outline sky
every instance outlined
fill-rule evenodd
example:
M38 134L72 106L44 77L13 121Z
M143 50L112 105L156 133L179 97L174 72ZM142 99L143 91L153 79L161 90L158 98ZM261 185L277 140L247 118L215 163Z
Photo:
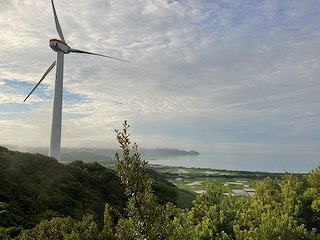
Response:
M131 126L131 140L144 148L168 147L205 152L218 152L264 154L298 153L303 157L311 154L320 160L320 2L315 0L180 0L55 0L56 9L66 42L70 47L116 57L130 61L126 63L89 55L73 54L65 55L62 137L62 147L117 147L115 129L121 129L125 119ZM50 0L1 0L0 17L0 145L33 146L49 147L54 80L53 70L25 103L23 100L55 59L56 54L49 46L49 39L60 38L55 28Z

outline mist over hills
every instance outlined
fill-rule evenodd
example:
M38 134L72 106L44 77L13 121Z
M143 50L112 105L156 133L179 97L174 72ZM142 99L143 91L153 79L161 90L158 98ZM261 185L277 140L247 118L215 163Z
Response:
M104 165L109 165L115 163L114 157L116 153L122 151L119 149L97 148L61 148L61 162L70 162L76 160L80 160L86 162L97 162ZM193 150L185 151L187 150L164 148L157 148L153 149L141 148L139 152L143 158L149 159L157 157L183 156L197 155L201 154L198 152ZM33 153L39 153L44 155L48 155L48 148L40 147L30 147L8 146L4 146L11 150Z

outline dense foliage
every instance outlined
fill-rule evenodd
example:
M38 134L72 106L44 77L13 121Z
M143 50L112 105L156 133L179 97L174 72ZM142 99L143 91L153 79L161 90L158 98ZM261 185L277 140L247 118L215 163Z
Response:
M256 239L270 240L277 239L320 239L320 167L301 177L290 174L284 174L281 178L275 179L268 177L256 184L256 191L254 197L225 195L215 184L208 185L205 192L197 196L190 208L186 209L177 208L175 201L169 202L169 192L160 196L157 191L163 192L161 187L155 187L155 178L159 177L151 171L146 171L146 162L142 161L136 144L130 142L128 131L129 125L125 122L121 131L117 131L117 138L123 153L116 155L117 164L116 169L117 177L113 175L109 182L105 178L109 171L97 164L85 164L81 162L77 162L64 166L51 160L47 162L38 161L43 157L36 155L29 155L29 166L24 166L25 162L17 162L18 157L11 159L9 155L20 154L1 149L1 162L6 170L0 172L1 181L0 204L0 238L9 239L22 228L31 228L23 231L15 239L161 239L239 239L243 240ZM62 196L53 198L50 204L48 200L54 189L58 189ZM20 171L15 182L8 182L10 174L15 174L16 171ZM120 204L111 204L100 196L109 196ZM40 174L40 170L42 164L52 167L44 174ZM28 226L28 221L35 223L41 218L46 219L33 226ZM115 184L120 179L122 188ZM104 211L100 210L99 204L103 204ZM50 182L44 175L52 176ZM104 220L100 225L98 215ZM34 185L30 184L29 178L33 179ZM108 185L110 181L114 181L114 186ZM15 165L10 165L9 161L15 161ZM179 194L172 192L176 199ZM87 185L90 189L82 189ZM127 201L125 206L122 201Z
M6 236L14 237L24 229L29 229L34 227L42 221L46 220L50 222L51 218L56 224L59 218L64 219L63 221L81 221L84 216L93 216L92 220L96 223L99 229L103 228L103 214L106 202L120 213L124 213L124 209L126 205L127 199L125 195L125 188L121 183L114 170L108 169L96 163L85 163L80 161L76 161L68 164L62 164L53 159L40 154L33 154L9 151L9 150L0 146L0 240ZM157 180L153 187L159 198L163 202L171 201L176 204L176 200L180 193L176 186L168 182L155 172L150 169L150 172Z
M33 227L42 220L54 217L60 217L69 216L76 219L81 219L83 215L89 214L93 214L98 222L103 222L101 214L104 209L104 204L108 202L112 203L117 208L121 209L125 206L126 198L124 194L124 189L112 170L107 169L96 163L85 164L85 163L78 161L65 165L59 163L54 159L38 154L33 154L13 152L1 147L0 152L0 195L1 209L0 226L4 228L9 228L11 233L15 231L19 232L21 229Z

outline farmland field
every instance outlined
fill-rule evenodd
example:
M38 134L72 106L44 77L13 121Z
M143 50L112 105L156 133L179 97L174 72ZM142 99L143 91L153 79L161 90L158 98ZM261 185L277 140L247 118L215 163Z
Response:
M192 168L176 167L157 165L150 165L150 167L163 175L166 179L180 188L197 193L202 193L205 189L206 184L213 184L222 189L225 194L242 195L253 196L255 184L260 181L267 177L277 178L281 178L282 174L280 173L251 172L240 171L218 170L212 169Z

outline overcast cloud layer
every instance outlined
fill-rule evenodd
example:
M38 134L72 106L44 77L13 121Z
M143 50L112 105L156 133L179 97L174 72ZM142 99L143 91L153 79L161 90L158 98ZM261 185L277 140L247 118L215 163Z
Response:
M271 153L296 152L302 154L316 153L319 158L320 130L320 1L282 0L267 1L201 0L120 0L56 0L55 5L66 41L71 47L113 56L128 60L130 64L87 55L71 54L65 56L63 127L62 132L62 147L116 147L114 128L121 128L124 120L128 120L132 127L133 139L145 148L160 147L191 149L208 152L222 152ZM48 146L51 126L52 99L54 84L54 72L50 73L43 83L24 104L23 99L54 60L55 54L48 45L49 38L58 38L54 23L50 0L2 0L0 11L0 127L0 145Z

